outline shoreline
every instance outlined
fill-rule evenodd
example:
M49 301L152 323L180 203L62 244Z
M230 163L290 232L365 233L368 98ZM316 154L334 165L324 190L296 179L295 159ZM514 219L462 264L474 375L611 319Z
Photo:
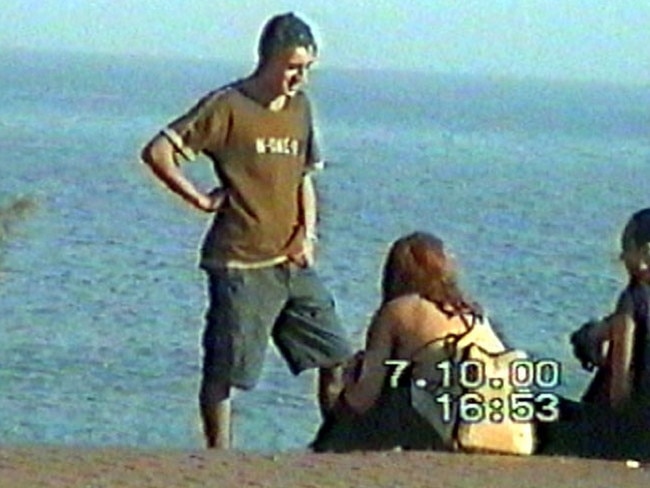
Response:
M578 485L583 488L609 486L626 487L647 486L650 482L650 462L636 466L623 460L607 460L554 456L532 456L528 457L419 451L405 452L360 452L341 454L320 454L303 451L263 454L240 451L176 450L152 450L132 448L87 448L48 446L0 446L0 488L47 487L57 488L80 487L197 487L201 486L238 487L362 488L387 487L497 487L501 488L544 487L572 488Z

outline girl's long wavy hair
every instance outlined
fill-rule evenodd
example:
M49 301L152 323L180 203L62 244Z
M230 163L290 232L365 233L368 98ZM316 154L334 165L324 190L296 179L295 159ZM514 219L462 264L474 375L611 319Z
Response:
M457 275L451 260L445 253L443 241L434 235L423 232L416 232L399 239L393 244L389 252L384 268L382 282L382 303L386 303L391 300L404 295L415 293L437 305L440 310L450 315L467 313L476 316L482 315L480 307L469 300L461 290L457 281Z

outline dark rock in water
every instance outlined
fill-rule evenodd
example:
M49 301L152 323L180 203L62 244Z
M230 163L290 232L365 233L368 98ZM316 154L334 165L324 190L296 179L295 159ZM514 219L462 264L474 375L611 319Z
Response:
M33 199L26 197L22 197L13 200L11 203L0 207L0 271L2 268L2 252L14 226L17 222L24 219L24 218L36 205Z
M0 207L0 245L7 239L13 226L18 221L22 220L29 212L35 208L36 204L34 200L28 197L22 197L14 200L10 203L4 206Z

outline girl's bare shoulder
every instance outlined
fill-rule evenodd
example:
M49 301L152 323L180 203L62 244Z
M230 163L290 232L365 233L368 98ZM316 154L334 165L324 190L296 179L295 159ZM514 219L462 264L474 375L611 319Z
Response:
M400 314L415 313L417 312L421 313L434 312L437 308L433 303L414 293L413 294L403 295L393 299L382 305L381 312L388 314Z
M385 319L389 320L402 328L408 328L418 324L427 324L446 323L450 320L434 303L416 294L409 294L394 299L383 305L380 311L380 315Z

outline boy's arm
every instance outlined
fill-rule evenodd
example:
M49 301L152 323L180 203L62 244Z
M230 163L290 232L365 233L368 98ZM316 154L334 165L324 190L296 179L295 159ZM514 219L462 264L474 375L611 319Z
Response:
M302 191L303 224L305 228L305 236L307 240L315 241L317 238L317 233L316 229L317 223L317 205L316 194L313 181L311 174L308 173L303 178Z
M220 207L225 198L225 192L218 188L207 194L199 191L191 181L181 172L176 155L176 149L166 136L161 133L152 139L144 148L141 153L141 160L148 165L157 178L161 181L172 191L180 196L196 208L206 212L214 212Z
M303 246L300 254L289 257L302 266L308 267L313 265L315 261L315 244L317 240L317 233L316 229L317 223L317 201L312 176L308 173L303 176L303 180L299 189L300 209L300 222L304 230L304 235Z
M629 314L618 313L614 315L609 319L611 326L610 330L611 366L611 376L609 397L611 406L615 408L621 406L629 399L631 391L632 383L631 364L632 360L634 336L634 322L632 318Z

